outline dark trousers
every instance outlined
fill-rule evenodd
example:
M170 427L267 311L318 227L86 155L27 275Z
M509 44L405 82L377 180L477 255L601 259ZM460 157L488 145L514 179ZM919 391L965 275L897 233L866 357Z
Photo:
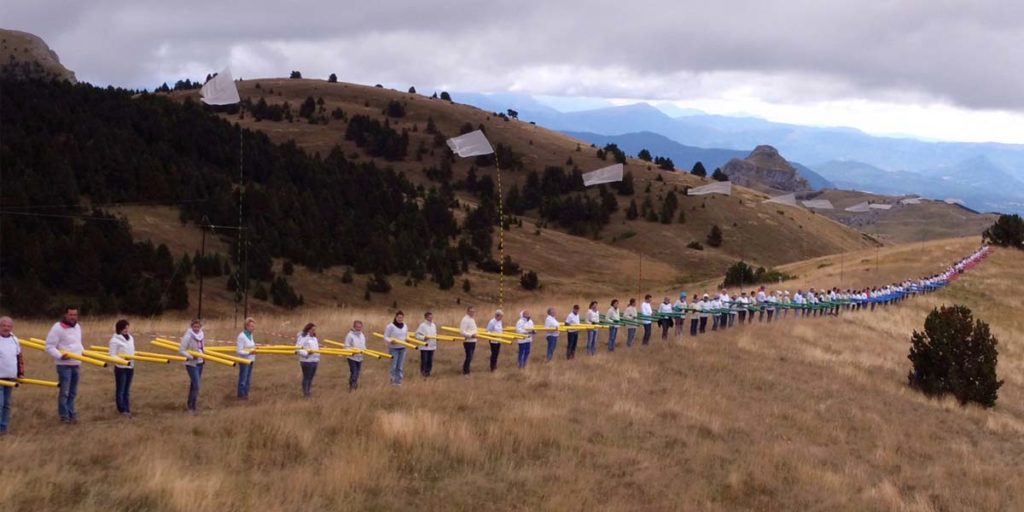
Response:
M703 316L699 319L700 321L699 331L700 333L704 333L706 332L706 328L708 317L704 316Z
M200 363L194 366L185 365L190 381L189 391L187 401L187 409L194 412L197 408L197 401L199 396L202 372L205 363Z
M471 369L471 365L476 346L476 342L464 342L463 344L465 353L465 357L463 367L463 374L466 375L470 374Z
M741 324L746 320L747 312L742 310L738 312L739 317L739 321Z
M643 325L644 335L643 333L642 344L644 345L648 345L650 341L652 330L652 325L649 323L644 323Z
M349 386L349 390L352 391L358 389L358 384L359 378L361 371L361 361L357 361L350 358L347 361L350 371Z
M672 319L663 319L659 321L661 325L661 331L662 329L661 338L663 340L668 340L668 334L672 325Z
M695 317L693 317L692 319L691 317L690 328L690 335L692 336L696 336L698 332L699 318Z
M251 387L252 373L254 365L254 360L247 365L245 364L238 364L239 372L238 376L237 393L238 398L248 398L249 392Z
M115 381L115 401L116 407L119 413L130 413L130 389L134 372L133 368L123 368L115 367L114 371Z
M58 376L59 389L58 400L58 412L62 421L69 421L75 419L77 415L75 408L75 400L77 396L77 391L79 379L79 366L57 365L56 369Z
M767 309L767 322L770 323L771 323L772 320L774 315L774 310L769 309L768 311Z
M496 370L501 347L501 343L490 342L490 365L489 367L492 372Z
M0 387L0 434L6 434L8 429L10 418L11 407L12 387Z
M574 357L578 341L579 333L578 331L571 331L567 333L567 359L573 359Z
M302 373L302 391L304 396L308 397L311 395L311 391L313 380L317 371L318 363L314 362L300 362L300 366Z
M421 375L424 377L430 377L432 370L435 350L425 350L420 352L420 365Z

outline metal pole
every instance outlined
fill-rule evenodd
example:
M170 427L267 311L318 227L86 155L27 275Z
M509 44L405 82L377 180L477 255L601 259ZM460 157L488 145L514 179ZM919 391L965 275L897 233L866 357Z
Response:
M202 319L203 290L204 280L204 266L206 261L205 258L206 233L208 221L204 215L203 221L202 232L201 251L199 263L196 265L199 275L198 305L197 318Z

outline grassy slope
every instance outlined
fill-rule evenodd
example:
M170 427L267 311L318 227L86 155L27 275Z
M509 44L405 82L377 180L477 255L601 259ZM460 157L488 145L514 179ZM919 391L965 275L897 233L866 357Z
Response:
M357 394L344 393L345 364L334 359L322 362L313 401L299 400L299 371L293 359L262 356L255 371L253 402L237 406L232 399L234 370L207 367L199 418L181 413L188 380L179 365L137 369L133 421L121 421L114 415L110 370L84 368L79 427L62 428L55 423L53 391L40 388L16 389L13 435L0 441L0 500L10 510L202 510L389 509L415 506L429 510L644 509L1014 510L1024 508L1021 435L1024 431L1024 321L1020 317L1024 254L1000 251L946 291L874 313L761 325L677 341L543 365L535 355L527 371L515 371L506 347L498 373L459 377L460 347L445 345L438 354L437 377L426 383L411 371L403 389L388 387L384 363L366 362L364 386ZM948 400L928 400L905 388L909 336L934 304L964 302L991 325L1000 342L1000 374L1006 381L995 410L962 409ZM966 239L880 250L878 272L856 272L888 281L896 275L934 271L953 254L966 254L978 241ZM343 325L360 316L377 330L386 319L379 309L308 311L329 337L339 337ZM260 317L258 340L283 343L307 318ZM812 261L795 265L809 282L831 284L835 266ZM151 333L176 334L184 326L171 320L138 321L139 339ZM87 318L84 326L91 341L103 340L111 321ZM31 375L50 378L51 365L33 351L27 359ZM230 338L232 326L214 321L207 330L214 339ZM46 325L18 323L15 330L23 335L41 335ZM459 312L450 308L437 312L442 323L452 325ZM564 309L568 296L543 298ZM485 355L478 353L476 369L483 369Z

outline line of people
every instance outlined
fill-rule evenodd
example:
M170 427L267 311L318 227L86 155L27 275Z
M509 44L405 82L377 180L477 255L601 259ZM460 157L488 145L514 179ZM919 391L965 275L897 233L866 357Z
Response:
M614 353L620 327L626 330L625 345L632 348L641 330L640 345L649 345L654 324L661 326L661 339L667 339L673 327L676 338L684 335L686 317L690 317L690 336L705 334L709 322L713 331L754 322L755 315L760 322L781 318L815 316L838 315L841 310L870 310L941 288L982 260L990 252L986 245L939 274L875 288L856 290L797 291L792 297L788 291L768 291L763 287L750 294L731 295L724 289L714 297L706 293L690 304L684 291L674 303L666 296L655 311L648 293L639 307L632 297L620 312L618 299L613 299L602 316L594 300L583 313L576 304L561 322L554 307L547 309L542 328L535 326L530 310L521 310L512 330L517 348L516 368L526 369L535 335L541 331L546 341L545 361L553 361L561 331L566 333L565 359L574 360L581 330L586 336L585 352L592 356L598 353L598 329L608 329L607 350ZM54 359L59 387L57 409L61 423L76 424L79 419L76 408L81 362L68 354L83 355L82 331L77 308L67 307L61 320L53 324L45 340L45 352ZM476 320L476 308L469 306L457 329L464 349L462 375L470 376L477 342L485 338L490 344L489 370L497 371L505 328L503 311L497 309L480 332ZM194 319L177 344L189 379L186 411L196 415L205 360L201 355L208 349L201 319ZM310 398L320 358L321 343L315 323L307 323L297 335L294 345L301 372L301 393ZM383 336L390 358L389 380L394 387L403 385L409 333L403 311L398 311L384 330ZM243 402L249 398L256 358L256 320L247 318L235 342L235 356L245 358L250 364L238 364L237 399ZM0 317L0 380L13 380L24 377L24 361L11 317ZM427 311L412 336L419 341L420 373L423 378L431 377L440 333L432 312ZM344 339L343 347L359 352L345 356L349 367L348 391L357 391L367 345L363 322L355 319ZM131 387L134 375L134 359L114 366L115 406L118 414L131 418ZM113 357L134 356L136 351L129 320L117 320L106 350ZM0 435L7 433L11 406L11 387L0 386Z

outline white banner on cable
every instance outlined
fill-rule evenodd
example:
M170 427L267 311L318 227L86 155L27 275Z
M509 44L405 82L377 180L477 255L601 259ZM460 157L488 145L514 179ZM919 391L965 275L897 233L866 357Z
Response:
M870 207L869 203L865 202L861 202L853 206L843 209L848 212L862 213L870 211Z
M869 205L871 209L886 210L887 210L891 209L893 205L891 204L874 203Z
M833 205L829 200L825 199L821 199L817 200L806 200L801 202L805 207L815 209L825 209L830 210L834 209Z
M482 131L476 130L447 140L447 144L454 153L463 158L482 155L493 154L494 150Z
M222 105L235 104L240 102L239 94L229 69L225 69L203 85L200 91L202 102L209 105Z
M790 193L784 195L773 197L762 202L764 203L779 204L783 205L792 206L798 206L795 193Z
M962 205L966 203L961 199L955 198L954 198L948 198L944 200L945 203L949 204Z
M582 177L584 186L589 186L607 183L618 182L622 181L624 172L624 168L623 164L616 164L611 166L606 167L593 171L582 174Z
M922 202L921 198L917 197L912 197L910 198L905 198L900 200L899 202L900 204L909 205L914 205L921 204Z
M715 194L731 195L732 182L726 181L724 182L717 182L707 185L689 189L687 195L691 196Z

